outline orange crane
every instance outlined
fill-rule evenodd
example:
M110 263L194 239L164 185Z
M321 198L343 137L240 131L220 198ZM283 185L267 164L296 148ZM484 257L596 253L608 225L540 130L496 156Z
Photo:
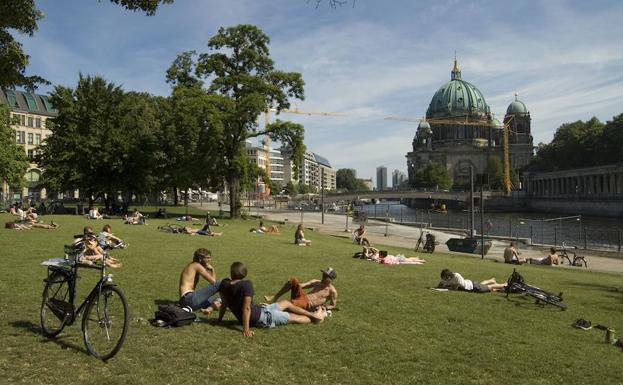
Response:
M501 123L503 130L503 178L504 176L503 184L506 195L509 195L513 187L510 175L510 152L509 141L510 123L514 116L510 114L508 121L505 123ZM389 116L384 118L386 120L403 121L419 123L420 122L426 122L436 124L444 124L463 125L480 126L487 125L491 128L497 127L492 120L482 121L470 121L466 115L465 121L446 119L426 119L428 118L414 119L404 118L393 116Z

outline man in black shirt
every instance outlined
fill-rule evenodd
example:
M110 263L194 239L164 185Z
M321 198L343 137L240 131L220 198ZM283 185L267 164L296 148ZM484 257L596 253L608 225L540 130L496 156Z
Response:
M243 335L251 338L254 334L249 327L259 327L263 328L284 325L290 323L296 324L319 323L326 317L326 310L322 309L312 313L294 305L289 301L285 300L269 305L260 306L252 303L254 292L252 282L244 279L247 274L247 268L240 262L235 262L231 265L230 272L231 279L223 279L219 287L222 299L222 304L219 311L218 321L221 321L228 308L243 326Z

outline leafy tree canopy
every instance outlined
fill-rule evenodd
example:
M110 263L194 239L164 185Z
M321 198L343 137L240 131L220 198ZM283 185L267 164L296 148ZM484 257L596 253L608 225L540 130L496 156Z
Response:
M16 143L15 136L15 132L10 125L10 113L7 105L0 105L0 175L4 177L5 181L13 188L20 188L25 186L24 176L27 170L29 164L23 146Z
M447 169L442 165L433 161L430 165L416 172L415 179L416 188L417 187L439 188L448 189L452 186L452 180L449 175Z
M339 189L343 189L347 191L365 191L369 190L367 185L361 179L357 179L355 176L354 170L350 169L338 169L336 176L336 187Z

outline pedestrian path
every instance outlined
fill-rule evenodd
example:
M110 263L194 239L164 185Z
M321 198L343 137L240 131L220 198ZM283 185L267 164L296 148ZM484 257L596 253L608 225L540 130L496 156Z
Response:
M322 225L322 215L318 212L305 212L286 210L258 210L265 219L277 222L296 224L303 222L304 226L320 233L343 237L347 239L352 239L352 232L360 225L352 222L352 218L348 217L348 225L344 214L326 214ZM369 220L366 226L370 242L374 245L381 245L408 248L414 249L420 234L420 228L385 222ZM583 255L587 255L588 268L573 267L566 265L558 266L563 268L623 274L623 258L609 258L596 255L593 251L580 251ZM458 237L463 237L467 234L458 232L452 233L433 230L426 230L434 234L438 243L436 250L441 252L481 258L481 255L451 252L447 249L446 242L449 238ZM519 251L521 256L527 258L538 258L545 257L548 253L548 249L541 247L533 247L519 243ZM493 240L493 245L484 259L503 262L503 251L509 242L498 240ZM208 210L213 210L217 208L204 204L203 207L196 207Z

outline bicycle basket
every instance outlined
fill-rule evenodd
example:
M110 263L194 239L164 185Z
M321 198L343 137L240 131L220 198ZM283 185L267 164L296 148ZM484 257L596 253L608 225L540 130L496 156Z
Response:
M80 259L83 255L85 250L85 246L83 242L77 242L79 243L64 246L65 258L67 260L74 262L79 261Z

